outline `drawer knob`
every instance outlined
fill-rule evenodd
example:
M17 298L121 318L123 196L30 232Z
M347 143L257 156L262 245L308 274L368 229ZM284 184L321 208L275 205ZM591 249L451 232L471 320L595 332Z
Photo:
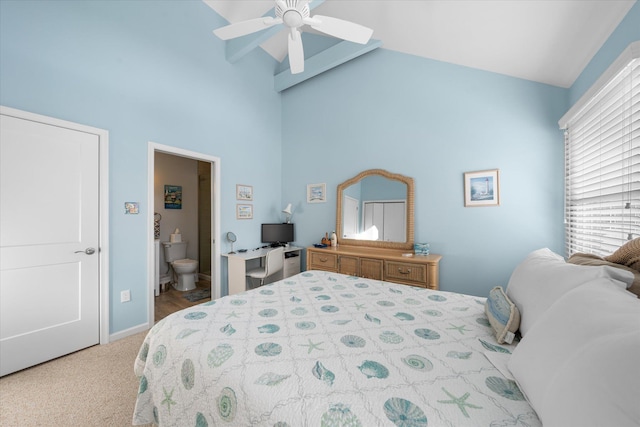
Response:
M410 274L411 270L409 269L407 269L403 271L402 268L399 267L398 270L399 273L404 274Z
M318 259L322 262L327 262L328 260L329 259L325 257L321 257Z

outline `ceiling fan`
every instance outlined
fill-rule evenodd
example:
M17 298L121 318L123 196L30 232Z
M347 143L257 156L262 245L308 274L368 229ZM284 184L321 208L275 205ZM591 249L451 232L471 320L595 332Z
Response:
M373 30L355 23L331 17L319 15L310 16L309 0L275 0L275 18L270 16L252 19L228 25L214 30L214 34L222 40L227 40L239 37L282 24L289 30L288 41L288 48L290 69L292 74L304 72L304 53L300 30L302 26L307 25L320 32L345 40L366 45L371 37Z

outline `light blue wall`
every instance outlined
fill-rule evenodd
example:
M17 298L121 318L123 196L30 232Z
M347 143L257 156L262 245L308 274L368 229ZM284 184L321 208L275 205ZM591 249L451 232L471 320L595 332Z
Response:
M379 49L283 93L283 198L299 202L298 235L310 243L335 226L335 189L338 184L365 169L380 168L414 177L416 184L416 242L431 242L431 250L444 256L441 265L441 289L485 296L494 285L505 286L515 265L530 251L545 246L563 254L563 141L557 122L573 103L582 95L628 44L640 38L640 5L636 3L570 90L563 89ZM463 172L500 168L501 207L463 208ZM326 182L330 197L325 204L304 204L303 187L308 182Z
M629 42L637 39L640 10L637 4L597 57L606 65L592 63L571 91L567 90L383 50L375 51L280 94L273 92L274 61L259 48L234 65L224 60L224 44L210 32L226 22L200 1L57 1L53 2L0 0L0 104L109 130L110 134L110 251L111 334L146 323L147 147L148 140L221 158L221 237L233 230L239 238L235 249L259 245L260 223L282 220L281 207L293 202L298 245L310 245L335 228L336 185L365 169L380 168L414 177L416 185L416 241L431 243L431 251L442 254L441 288L484 296L493 285L505 285L512 269L529 251L544 246L562 252L562 139L556 121ZM501 173L502 203L498 208L463 208L462 172L499 167ZM254 220L235 220L235 184L254 185ZM328 203L306 204L306 184L327 182ZM140 201L141 216L123 215L124 201ZM132 302L120 304L119 293L131 288ZM223 240L222 251L230 250Z
M362 195L361 197L363 201L386 200L399 200L407 198L407 188L406 184L398 181L390 180L380 176L368 176L362 180Z
M563 245L563 138L556 121L567 108L568 90L380 49L283 92L283 197L299 204L296 222L299 243L311 244L335 227L336 185L366 169L379 168L413 177L416 185L415 238L417 242L430 242L432 252L443 255L440 272L442 289L485 296L493 286L505 286L515 265L532 250L545 246L561 253ZM465 208L463 204L463 172L500 168L501 184L501 207ZM305 184L327 182L328 202L321 204L306 204L304 197Z
M631 42L640 40L640 2L634 5L603 46L585 68L570 89L570 105L574 105L580 98L613 62Z
M147 322L147 212L147 151L149 141L219 157L221 162L221 235L232 229L238 236L237 247L258 245L260 232L259 223L280 220L281 200L281 96L273 91L274 60L259 49L233 66L225 60L224 44L210 32L226 23L201 1L2 1L0 6L0 104L108 130L110 134L110 332L115 333ZM237 183L254 186L254 221L235 220L235 187ZM124 201L140 201L140 216L124 215ZM119 303L120 291L131 289L131 303ZM230 250L223 240L222 251Z

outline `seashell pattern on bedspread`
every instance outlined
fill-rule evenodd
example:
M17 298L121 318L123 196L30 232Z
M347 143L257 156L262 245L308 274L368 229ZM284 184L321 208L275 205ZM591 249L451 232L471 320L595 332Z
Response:
M307 271L290 278L243 293L222 298L175 313L156 324L149 332L136 359L134 369L140 383L133 419L134 425L153 423L163 426L397 426L541 426L540 421L514 382L504 377L482 354L488 351L510 354L516 345L498 344L484 313L484 298L426 289L320 271Z

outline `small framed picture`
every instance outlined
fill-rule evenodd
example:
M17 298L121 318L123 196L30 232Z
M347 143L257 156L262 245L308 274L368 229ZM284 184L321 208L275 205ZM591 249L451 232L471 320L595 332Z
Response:
M236 196L237 200L244 200L249 201L253 200L253 187L248 185L244 185L238 184L236 186Z
M253 209L252 205L248 204L237 204L236 215L237 219L252 219L253 217Z
M137 202L125 202L125 214L138 214L139 212L139 203Z
M182 209L182 186L174 185L164 185L164 201L165 209Z
M326 183L322 183L318 184L307 184L307 203L321 203L326 202Z
M492 169L490 170L468 172L464 173L464 207L493 206L500 206L499 169Z

